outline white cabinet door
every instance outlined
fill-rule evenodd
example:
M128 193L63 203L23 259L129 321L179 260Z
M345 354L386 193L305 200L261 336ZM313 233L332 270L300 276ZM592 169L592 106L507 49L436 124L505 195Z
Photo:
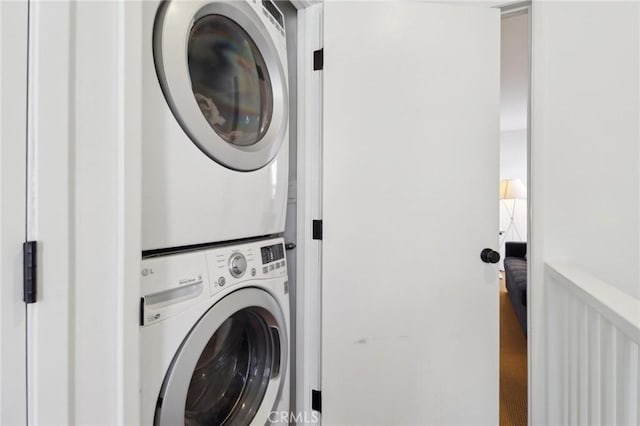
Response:
M26 208L26 156L27 138L26 134L27 78L28 2L0 2L0 280L0 425L26 425L26 311L23 297L22 244L25 240Z
M499 10L480 7L404 2L325 2L324 16L323 243L322 296L322 420L325 425L494 425L498 424L498 273L496 265L481 262L480 254L483 248L497 249L499 162Z

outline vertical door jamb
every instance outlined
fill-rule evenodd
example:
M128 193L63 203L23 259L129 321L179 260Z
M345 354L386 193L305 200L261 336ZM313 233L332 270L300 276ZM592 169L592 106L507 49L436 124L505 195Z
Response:
M23 298L22 244L26 237L27 110L28 88L27 72L28 68L29 2L0 2L0 93L0 141L0 212L0 342L0 424L27 424L26 310Z

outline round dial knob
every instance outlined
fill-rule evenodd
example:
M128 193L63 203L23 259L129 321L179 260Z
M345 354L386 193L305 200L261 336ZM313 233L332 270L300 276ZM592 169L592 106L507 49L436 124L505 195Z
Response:
M230 272L233 277L238 278L242 276L246 271L247 266L247 262L244 256L240 253L237 252L232 254L229 260L229 268Z

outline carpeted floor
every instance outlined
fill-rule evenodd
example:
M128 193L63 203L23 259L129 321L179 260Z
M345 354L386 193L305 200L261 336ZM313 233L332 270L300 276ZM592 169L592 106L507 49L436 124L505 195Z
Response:
M527 344L526 339L520 327L509 301L504 284L504 279L501 279L500 302L500 426L527 426Z

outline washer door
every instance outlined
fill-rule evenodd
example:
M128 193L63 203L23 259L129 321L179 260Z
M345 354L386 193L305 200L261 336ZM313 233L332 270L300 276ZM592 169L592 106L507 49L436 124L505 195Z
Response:
M158 426L172 426L184 424L188 426L207 425L249 425L254 419L262 424L266 423L270 412L276 410L285 381L288 348L286 328L282 312L276 300L267 292L252 287L233 292L211 307L193 328L183 342L172 362L165 377L158 401L154 423Z
M287 84L283 66L272 38L254 9L244 1L218 2L181 2L176 0L164 2L159 9L154 28L154 57L158 78L169 107L185 132L204 153L217 162L234 170L247 171L258 169L268 164L277 154L287 130Z

